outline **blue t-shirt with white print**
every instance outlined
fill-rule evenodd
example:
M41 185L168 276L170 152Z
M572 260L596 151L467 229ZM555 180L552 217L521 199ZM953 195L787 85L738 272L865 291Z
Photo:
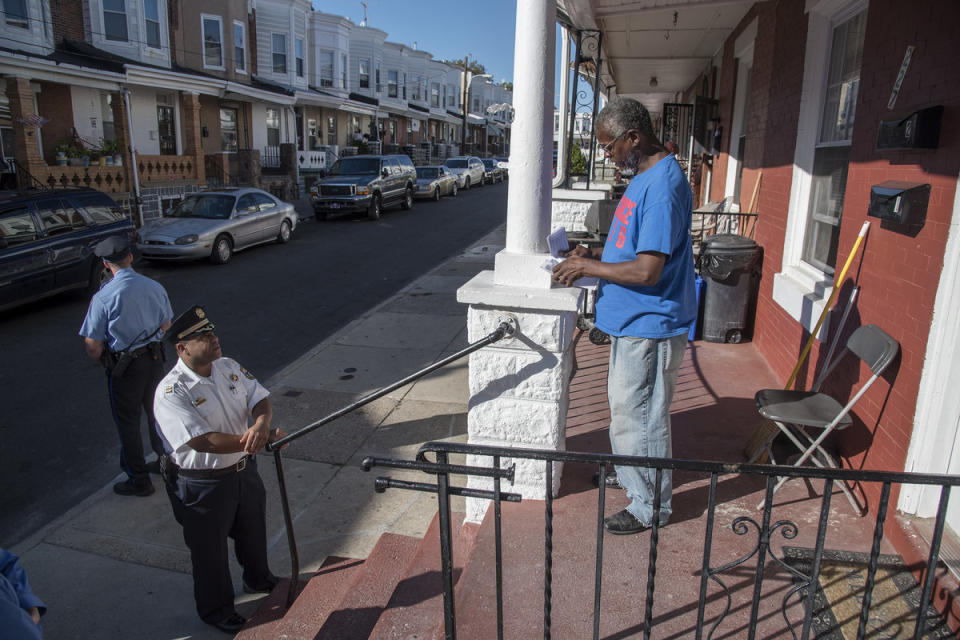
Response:
M606 333L615 337L664 338L686 333L695 320L697 311L693 256L690 229L692 213L692 195L690 185L674 157L669 155L632 179L617 207L601 258L603 262L617 263L635 260L641 252L658 252L667 256L659 281L651 286L627 286L603 280L599 283L596 307L596 326Z

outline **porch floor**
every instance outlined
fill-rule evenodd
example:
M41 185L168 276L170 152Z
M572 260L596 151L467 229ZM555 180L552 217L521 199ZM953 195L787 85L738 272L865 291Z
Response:
M679 375L672 411L673 454L675 458L743 463L743 448L760 421L752 398L758 389L781 386L752 343L731 345L701 341L689 343ZM553 503L553 638L579 638L592 636L596 550L598 493L593 482L595 466L565 464L560 495ZM674 471L673 517L658 535L652 638L694 638L708 508L709 475ZM539 637L543 634L544 502L527 501L503 506L504 638ZM651 532L636 535L603 537L603 565L600 638L642 637ZM567 421L567 450L609 453L606 380L609 345L595 346L581 333L576 344L577 368L572 381ZM761 523L764 478L741 475L719 477L710 567L716 568L750 553L758 543L758 528L749 525L739 535L732 530L734 520L743 515ZM471 561L457 584L458 633L461 638L494 638L496 615L492 519L489 513L479 531ZM775 529L770 538L770 554L784 558L783 546L814 548L823 482L788 481L775 497L771 523L783 520L796 524L795 538L787 525ZM747 638L757 566L756 556L718 577L730 588L730 612L722 616L726 600L722 587L711 580L708 585L704 637L712 622L723 619L713 638ZM828 550L869 552L874 532L874 518L857 516L839 489L834 491L825 546ZM756 638L790 637L780 606L792 585L790 574L767 555ZM859 605L851 591L833 606L844 627L852 623L855 634ZM623 490L607 489L605 516L628 505ZM794 594L786 614L799 635L804 613ZM879 575L873 601L882 600L881 581ZM884 540L880 553L894 553L892 546Z

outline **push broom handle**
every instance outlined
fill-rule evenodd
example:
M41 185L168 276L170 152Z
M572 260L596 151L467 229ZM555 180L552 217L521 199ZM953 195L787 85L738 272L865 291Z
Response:
M861 229L850 253L835 283L830 296L801 354L793 371L784 387L787 391L792 387L797 375L811 348L812 344L833 304L846 277L847 272L865 237L871 221L865 221Z

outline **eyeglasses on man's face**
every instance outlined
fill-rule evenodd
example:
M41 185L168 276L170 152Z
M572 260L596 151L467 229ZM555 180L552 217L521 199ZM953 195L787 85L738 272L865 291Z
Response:
M628 132L623 132L608 143L601 146L602 152L608 156L612 156L612 150L615 143Z

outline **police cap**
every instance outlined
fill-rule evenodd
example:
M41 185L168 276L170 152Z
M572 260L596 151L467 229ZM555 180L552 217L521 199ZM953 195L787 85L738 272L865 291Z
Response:
M98 243L94 248L95 255L108 262L115 263L120 262L130 254L132 245L130 240L124 236L111 236Z
M167 339L174 343L193 339L204 333L214 331L215 325L210 321L205 312L200 306L195 306L183 313L174 320L165 335Z

